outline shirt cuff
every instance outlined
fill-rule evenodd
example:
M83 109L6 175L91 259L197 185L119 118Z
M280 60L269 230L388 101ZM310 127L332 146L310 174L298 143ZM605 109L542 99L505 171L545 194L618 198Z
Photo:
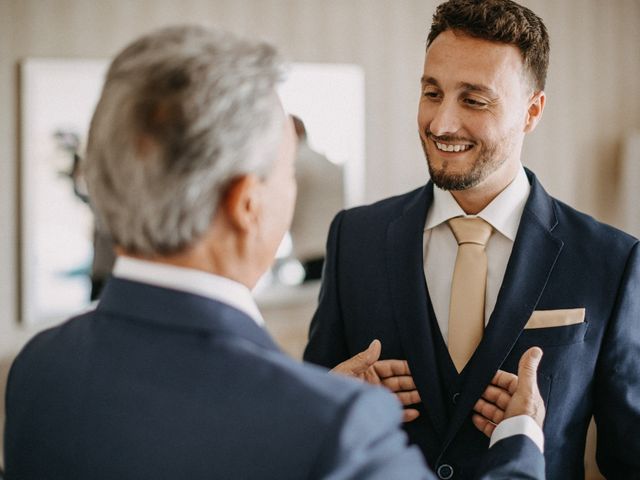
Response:
M544 436L542 430L532 417L525 415L518 415L502 421L498 424L491 436L489 448L499 441L515 435L525 435L531 439L538 447L542 454L544 451Z

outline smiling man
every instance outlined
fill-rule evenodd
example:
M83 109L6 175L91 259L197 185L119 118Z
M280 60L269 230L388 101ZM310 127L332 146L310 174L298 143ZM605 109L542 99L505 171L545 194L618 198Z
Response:
M546 100L544 91L549 55L549 38L542 20L530 10L509 0L449 0L438 7L428 36L417 121L431 179L423 188L370 205L341 212L331 225L320 302L312 322L305 359L332 368L365 348L373 337L381 340L384 361L406 360L407 369L381 380L408 404L420 397L405 428L441 478L471 478L488 443L486 435L502 409L487 386L498 367L515 373L519 355L534 344L546 351L538 379L548 409L544 431L547 478L555 479L584 479L583 456L587 429L592 414L598 426L598 465L607 478L640 478L640 297L640 262L637 239L576 211L548 195L532 172L523 167L521 155L524 139L540 122Z
M520 154L525 134L533 130L540 118L544 105L545 97L541 87L535 85L530 75L524 74L522 56L518 48L510 44L491 43L453 30L447 30L434 38L426 55L418 120L420 139L426 155L431 179L436 186L443 190L448 190L467 214L476 214L493 200L514 178L521 169Z

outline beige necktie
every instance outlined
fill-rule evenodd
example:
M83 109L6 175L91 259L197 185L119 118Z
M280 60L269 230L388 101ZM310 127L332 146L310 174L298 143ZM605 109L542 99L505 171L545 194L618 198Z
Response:
M450 307L448 330L448 350L458 372L462 370L473 354L481 340L484 329L484 315L487 267L487 258L485 250L485 246L492 232L492 226L480 218L466 218L460 217L449 220L449 225L458 243L458 247L451 288Z

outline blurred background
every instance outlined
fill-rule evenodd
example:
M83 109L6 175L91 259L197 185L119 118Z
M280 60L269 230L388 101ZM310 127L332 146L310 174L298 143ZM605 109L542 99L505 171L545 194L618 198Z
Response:
M21 168L19 63L28 57L85 58L108 59L132 39L152 29L169 24L191 22L222 27L242 35L270 40L292 62L353 64L364 73L364 158L355 183L357 202L370 202L415 188L429 179L417 134L416 117L426 35L438 0L0 0L0 358L10 359L32 335L47 324L28 325L21 321L21 247L27 240L21 234L20 213L24 207L20 189ZM547 85L547 105L542 122L525 143L524 164L536 173L549 193L601 220L640 236L640 215L635 211L640 199L640 0L521 0L544 19L551 36L551 61ZM259 299L270 329L288 352L299 357L317 293L317 282L297 287L296 296L289 290ZM5 376L9 361L3 361L0 374Z

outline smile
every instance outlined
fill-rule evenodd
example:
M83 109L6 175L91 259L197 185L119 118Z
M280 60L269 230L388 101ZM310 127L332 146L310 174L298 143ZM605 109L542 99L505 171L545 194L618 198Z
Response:
M474 146L470 144L448 144L435 141L434 142L438 150L446 152L463 152L470 149Z

